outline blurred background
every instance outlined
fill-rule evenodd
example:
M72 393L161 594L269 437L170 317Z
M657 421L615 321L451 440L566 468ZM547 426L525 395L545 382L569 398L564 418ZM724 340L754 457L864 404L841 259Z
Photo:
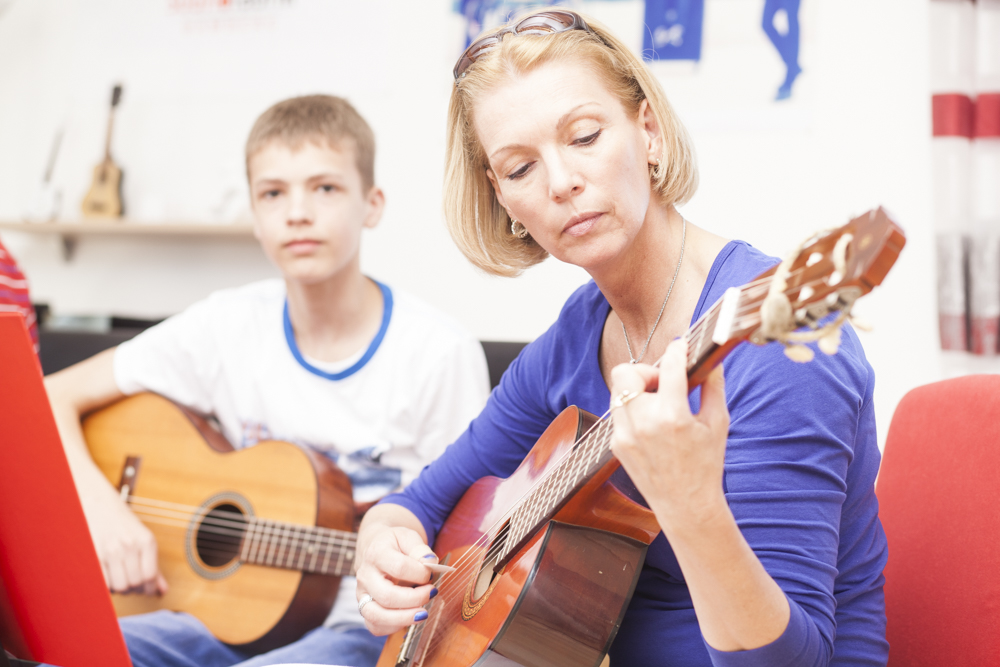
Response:
M483 340L530 341L551 325L567 295L589 278L583 271L551 260L514 279L490 278L476 271L460 256L447 235L440 211L445 118L454 62L473 33L496 24L529 3L478 0L0 0L0 236L29 279L34 301L49 307L45 327L107 329L115 319L160 320L217 289L276 275L252 236L242 145L255 118L272 103L291 96L320 92L346 96L372 125L378 141L376 175L389 200L383 221L362 243L363 271L447 311ZM701 189L681 211L691 221L726 237L742 239L773 255L784 255L814 231L838 225L877 205L885 206L908 234L908 245L883 287L859 303L855 312L875 326L861 337L874 369L881 442L898 399L914 386L957 374L999 371L996 336L971 352L974 314L1000 322L1000 269L982 279L996 291L996 313L976 306L969 248L997 246L983 266L996 266L1000 241L969 241L992 224L973 225L976 195L988 209L1000 187L1000 169L976 176L976 154L988 171L995 137L975 138L975 102L995 83L998 3L943 0L578 0L564 3L603 22L647 58L695 140L701 175ZM118 83L123 89L111 138L111 153L123 172L124 220L110 225L81 222L80 204L105 150L111 90ZM948 301L939 322L939 286Z

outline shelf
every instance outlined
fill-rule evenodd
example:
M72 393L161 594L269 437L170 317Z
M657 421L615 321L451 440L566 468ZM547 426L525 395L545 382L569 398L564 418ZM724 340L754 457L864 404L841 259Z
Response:
M192 236L197 237L248 238L252 237L252 226L245 224L160 223L152 224L130 222L126 220L88 220L77 222L58 222L44 223L6 222L0 221L0 230L12 231L33 234L57 234L61 237L64 258L67 262L72 259L79 238L85 236L108 236L173 237Z

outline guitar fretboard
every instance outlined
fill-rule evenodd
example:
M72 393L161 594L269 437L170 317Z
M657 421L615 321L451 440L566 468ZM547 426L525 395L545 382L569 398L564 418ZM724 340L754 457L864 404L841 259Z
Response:
M523 546L537 530L555 515L569 499L614 457L610 448L613 429L613 416L609 414L605 419L599 422L584 436L576 442L573 449L558 466L539 483L532 490L517 506L495 543L504 543L497 553L496 568L500 566ZM727 337L737 328L745 325L723 312L727 298L734 300L729 303L734 309L753 301L759 301L766 292L766 285L762 289L755 286L718 299L685 333L689 342L687 364L688 376L706 362L719 347L720 334ZM723 321L720 332L720 317Z
M240 560L246 563L338 576L349 575L354 564L356 534L348 532L316 527L305 527L282 522L259 519L251 519L248 523L243 541Z

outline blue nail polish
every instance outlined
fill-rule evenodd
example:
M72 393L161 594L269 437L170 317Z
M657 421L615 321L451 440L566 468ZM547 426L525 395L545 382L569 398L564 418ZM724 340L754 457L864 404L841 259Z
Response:
M414 622L418 622L426 620L428 617L428 613L422 610L422 611L416 613L414 617Z
M428 554L427 554L422 558L427 559L435 558L437 557L436 554L432 553Z
M435 588L432 588L429 594L429 598L433 598L438 594L438 590L435 586Z

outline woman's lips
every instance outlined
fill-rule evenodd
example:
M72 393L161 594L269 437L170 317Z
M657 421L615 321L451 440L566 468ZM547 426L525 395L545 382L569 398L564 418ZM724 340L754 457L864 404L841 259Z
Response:
M570 219L563 231L572 236L581 236L587 233L601 217L603 213L596 212L594 213L587 213L576 216Z

